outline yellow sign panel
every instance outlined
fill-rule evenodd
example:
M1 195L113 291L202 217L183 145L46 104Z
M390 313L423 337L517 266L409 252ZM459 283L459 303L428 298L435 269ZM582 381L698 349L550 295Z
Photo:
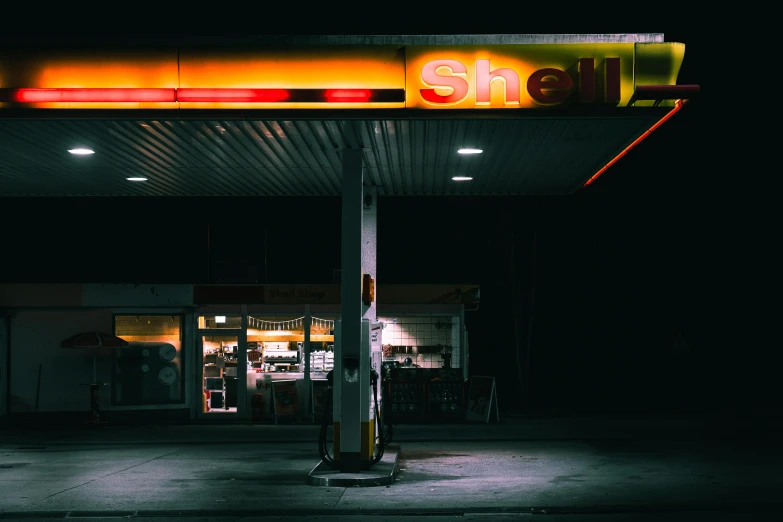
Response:
M406 47L406 107L424 109L487 109L548 107L566 104L586 104L625 105L631 97L634 89L634 44L541 44L444 47L440 46Z
M680 68L684 59L685 45L681 43L671 42L661 43L640 43L635 46L635 61L634 80L635 86L676 85ZM635 101L636 106L653 105L653 100ZM676 100L667 100L660 104L666 106L674 106Z

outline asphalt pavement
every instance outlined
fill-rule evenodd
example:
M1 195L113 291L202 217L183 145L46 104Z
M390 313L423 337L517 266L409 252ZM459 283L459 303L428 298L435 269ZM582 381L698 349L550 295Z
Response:
M111 520L117 519L199 521L273 520L335 522L482 520L616 521L679 520L783 520L779 492L783 483L783 452L777 430L749 431L735 422L707 420L695 417L612 417L537 419L511 416L499 424L395 425L394 442L400 449L400 470L393 485L377 487L334 487L306 485L307 476L319 462L316 425L228 425L106 426L102 428L7 426L0 430L0 520L72 519Z

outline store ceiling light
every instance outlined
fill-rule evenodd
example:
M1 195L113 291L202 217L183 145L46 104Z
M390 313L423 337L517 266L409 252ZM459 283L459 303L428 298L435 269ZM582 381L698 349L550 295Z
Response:
M470 148L463 148L456 151L460 154L480 154L484 151L482 149Z
M469 181L473 179L472 177L464 176L456 176L452 177L452 180L457 181Z
M129 178L125 178L129 181L133 181L137 182L146 181L149 179L145 177L127 177Z
M75 155L89 155L94 154L94 150L87 148L76 148L72 149L69 149L68 152Z

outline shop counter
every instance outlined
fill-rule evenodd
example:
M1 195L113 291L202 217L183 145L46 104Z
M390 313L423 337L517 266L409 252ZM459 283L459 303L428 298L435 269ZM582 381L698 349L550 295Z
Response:
M249 370L247 374L247 395L250 411L254 409L259 412L263 409L263 414L255 417L254 422L274 423L278 422L293 423L309 423L313 422L312 384L308 385L306 381L304 372L256 372ZM285 414L280 415L280 404L275 408L273 392L274 382L293 381L294 385L296 400L294 405L287 403L291 398L291 392L287 391ZM327 377L327 372L310 372L310 381L325 381Z

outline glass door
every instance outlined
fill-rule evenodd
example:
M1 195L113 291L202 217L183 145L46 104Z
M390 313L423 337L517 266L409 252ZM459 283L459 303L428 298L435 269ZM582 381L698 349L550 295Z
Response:
M198 344L200 375L197 381L201 398L198 418L207 419L240 419L247 416L246 397L246 387L239 384L245 384L247 371L246 336L243 331L231 329L199 329Z

